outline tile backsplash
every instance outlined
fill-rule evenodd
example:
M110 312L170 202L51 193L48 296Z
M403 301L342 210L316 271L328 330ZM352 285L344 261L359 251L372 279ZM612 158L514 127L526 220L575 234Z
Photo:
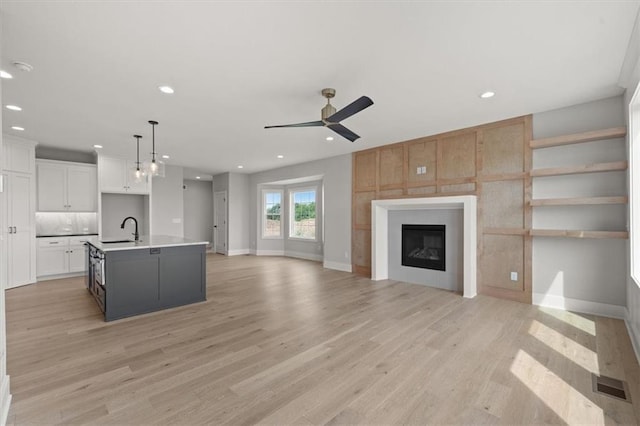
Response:
M49 212L36 212L36 236L47 235L89 234L98 234L97 219L97 213L93 212L83 213Z

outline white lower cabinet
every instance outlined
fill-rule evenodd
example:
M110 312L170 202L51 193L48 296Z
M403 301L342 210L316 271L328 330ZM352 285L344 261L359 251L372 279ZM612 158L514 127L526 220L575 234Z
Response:
M88 241L93 242L97 241L97 236L76 237L48 237L38 238L37 261L37 273L38 279L65 274L84 273L86 270L86 256L84 243Z

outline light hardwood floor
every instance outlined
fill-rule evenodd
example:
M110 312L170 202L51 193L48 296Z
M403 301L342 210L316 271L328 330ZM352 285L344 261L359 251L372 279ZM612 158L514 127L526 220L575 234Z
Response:
M283 258L208 255L208 302L105 324L94 301L84 288L83 278L44 282L7 291L8 364L13 400L9 420L11 424L301 424L637 424L640 417L640 372L623 321L547 309L481 296L469 301L454 293L393 281L374 282L351 274L323 269L319 263ZM629 381L635 405L591 392L591 371Z

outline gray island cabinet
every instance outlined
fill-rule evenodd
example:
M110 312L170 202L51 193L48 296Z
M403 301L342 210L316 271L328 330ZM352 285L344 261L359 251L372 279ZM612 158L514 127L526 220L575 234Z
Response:
M87 257L88 267L86 286L104 313L105 321L109 321L155 311L189 304L206 300L206 242L193 241L182 238L163 236L142 236L140 242L112 242L88 243Z

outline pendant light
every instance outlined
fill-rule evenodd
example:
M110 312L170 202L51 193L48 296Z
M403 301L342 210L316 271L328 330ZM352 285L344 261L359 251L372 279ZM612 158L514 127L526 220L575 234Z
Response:
M152 120L147 121L152 125L152 159L150 167L150 171L152 176L157 176L158 174L158 166L156 162L155 140L155 127L158 123L159 122Z
M140 157L139 152L140 148L139 146L141 135L133 135L134 138L136 138L136 161L135 163L136 167L135 174L134 174L136 181L140 181L142 178L144 174L141 170L140 165Z

